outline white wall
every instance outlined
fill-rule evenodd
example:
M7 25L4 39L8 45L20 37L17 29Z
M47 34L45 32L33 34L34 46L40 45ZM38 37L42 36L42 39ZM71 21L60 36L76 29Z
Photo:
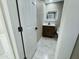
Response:
M70 59L71 54L74 46L75 44L75 42L77 38L77 36L79 32L79 0L65 0L64 3L64 8L63 12L62 17L60 28L60 30L59 34L57 47L55 57L55 59Z
M74 48L72 54L71 59L79 59L79 34Z
M3 14L1 8L2 10L1 6L1 2L0 5L0 59L15 59L14 53L12 47L8 33L6 27L4 20Z
M48 20L46 18L48 10L49 11L57 12L56 15L56 21L50 21L51 24L56 24L57 27L59 27L61 18L63 5L63 2L59 2L61 3L53 3L46 5L45 4L44 11L45 11L44 14L44 23L48 23L49 22L45 20ZM52 18L52 20L53 20L53 19Z

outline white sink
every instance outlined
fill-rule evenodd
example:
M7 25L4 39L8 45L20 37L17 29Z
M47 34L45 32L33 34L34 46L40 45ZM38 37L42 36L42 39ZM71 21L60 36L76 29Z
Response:
M44 23L43 25L45 26L56 26L56 24L51 24L51 23L48 25L48 23Z

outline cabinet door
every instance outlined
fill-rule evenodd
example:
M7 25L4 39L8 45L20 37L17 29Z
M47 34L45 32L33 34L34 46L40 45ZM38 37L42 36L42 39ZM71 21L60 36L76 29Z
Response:
M53 37L57 36L56 30L54 26L43 26L43 31L42 35L45 37Z
M23 28L23 32L24 42L26 53L27 59L31 59L34 54L36 49L37 39L37 30L34 29L37 27L36 14L36 4L35 6L36 1L34 0L18 0L19 5L19 9L20 13L22 26Z

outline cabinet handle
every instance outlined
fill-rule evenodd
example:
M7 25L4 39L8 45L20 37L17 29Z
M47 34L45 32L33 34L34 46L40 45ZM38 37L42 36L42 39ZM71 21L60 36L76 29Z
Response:
M38 30L38 27L35 27L35 30Z

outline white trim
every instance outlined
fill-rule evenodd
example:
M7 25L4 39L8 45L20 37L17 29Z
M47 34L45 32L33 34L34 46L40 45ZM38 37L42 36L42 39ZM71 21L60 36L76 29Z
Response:
M20 59L19 56L17 49L15 38L14 36L12 27L10 19L11 19L9 15L8 5L7 4L7 0L1 0L0 3L1 1L1 6L3 10L2 9L6 23L8 32L11 40L12 45L14 52L15 57L16 59Z

